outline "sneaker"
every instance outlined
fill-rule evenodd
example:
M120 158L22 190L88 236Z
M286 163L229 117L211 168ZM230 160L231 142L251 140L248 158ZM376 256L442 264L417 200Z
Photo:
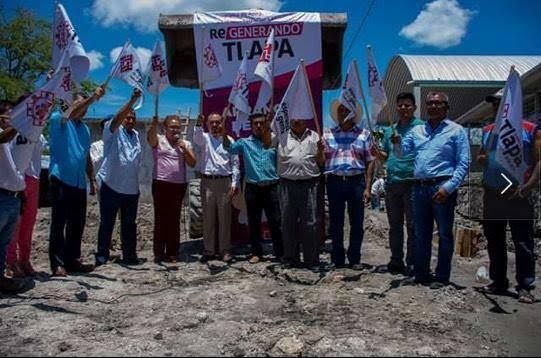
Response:
M256 255L255 255L251 257L249 261L250 264L256 264L260 262L260 257Z
M0 292L5 293L15 293L23 289L25 285L24 286L24 281L18 280L12 278L4 277L0 277Z
M63 266L57 266L53 271L52 276L55 277L67 277L67 272Z
M532 304L536 302L536 298L533 295L530 290L523 288L519 288L518 290L517 288L518 300L519 302L528 304Z

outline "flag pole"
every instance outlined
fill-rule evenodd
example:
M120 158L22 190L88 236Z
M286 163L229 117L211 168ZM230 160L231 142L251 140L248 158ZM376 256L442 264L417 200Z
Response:
M368 126L369 132L370 130L372 140L377 149L380 150L378 142L375 139L374 135L374 131L371 124L370 112L368 111L368 107L366 101L366 99L363 92L361 82L361 78L359 75L357 63L355 59L353 60L354 64L354 69L355 69L358 80L359 92L361 96L361 100L366 113Z
M159 94L160 93L156 94L155 99L155 117L158 117L159 119L158 114L158 110L159 98Z
M314 118L316 130L316 131L320 137L322 135L317 114L311 89L303 58L300 61L303 71L307 89L308 89L311 107L312 107Z

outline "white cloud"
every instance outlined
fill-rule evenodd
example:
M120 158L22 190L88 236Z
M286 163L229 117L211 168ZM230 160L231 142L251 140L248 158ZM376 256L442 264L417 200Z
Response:
M104 55L98 51L92 50L86 53L90 61L90 71L92 71L104 67L104 65L102 61L104 59Z
M149 60L152 54L152 51L146 48L140 47L135 48L135 49L139 58L141 62L142 68L144 70L146 70ZM117 48L113 48L110 52L110 60L111 64L114 64L120 53L122 49L122 47L115 47Z
M282 2L279 0L204 0L200 1L184 0L94 0L91 9L91 13L98 22L107 27L118 24L127 26L132 25L138 30L142 32L150 32L158 30L158 17L160 13L165 14L188 14L197 11L207 11L234 10L256 8L275 11L280 9Z
M435 0L425 6L414 21L410 24L402 28L399 34L404 37L420 45L425 45L432 46L443 49L458 45L462 40L466 34L467 27L472 17L477 12L461 7L457 0Z

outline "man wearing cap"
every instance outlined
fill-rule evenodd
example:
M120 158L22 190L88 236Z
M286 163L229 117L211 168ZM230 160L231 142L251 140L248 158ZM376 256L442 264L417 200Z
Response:
M50 185L52 205L51 216L49 254L51 269L54 276L65 276L70 272L76 273L92 271L95 266L81 263L81 243L86 220L87 188L87 177L90 184L90 195L96 195L96 183L91 160L89 155L90 143L90 131L87 125L82 121L90 105L102 97L105 92L102 87L97 87L93 94L87 97L82 93L77 93L68 118L62 118L61 112L54 112L49 119L50 139Z
M319 189L320 166L325 164L324 144L316 132L308 128L308 120L313 120L313 115L305 119L295 119L309 116L310 115L297 116L291 112L290 129L282 135L287 137L279 141L278 150L278 173L280 177L280 198L282 233L284 248L284 265L289 266L298 265L297 258L298 247L302 247L304 266L310 268L315 268L319 266L318 250L320 237L319 232L317 196Z
M404 282L413 284L417 283L430 284L431 289L438 289L450 284L451 266L454 247L453 227L458 186L463 182L468 173L470 158L470 148L467 135L463 127L448 118L449 102L447 94L442 92L429 92L426 98L427 111L429 118L424 125L417 125L402 138L397 134L391 138L391 143L401 143L401 156L415 154L414 173L413 203L415 236L415 253L414 276ZM439 233L438 260L434 281L430 275L430 266L432 247L433 225L435 219Z
M201 116L199 116L194 131L193 142L201 151L200 165L201 179L201 196L203 211L203 233L204 251L200 260L203 264L213 258L218 253L223 262L229 263L232 259L231 252L231 218L232 212L231 205L233 197L237 195L239 191L240 175L238 155L232 155L224 147L222 138L225 134L224 121L221 115L217 113L211 113L207 120L208 133L204 132L201 126ZM229 138L230 143L234 143L233 139Z
M327 192L329 204L330 226L330 234L332 241L332 252L331 256L332 264L336 267L344 267L346 255L344 245L344 219L346 203L350 222L350 230L349 247L347 251L348 262L351 267L357 269L361 269L361 249L363 237L364 203L369 203L371 198L370 191L373 175L373 162L375 158L372 153L373 139L370 132L357 125L361 119L360 106L354 114L338 100L334 100L331 105L331 116L338 126L324 132L323 137L324 151L326 159L325 166L325 174L327 174Z
M517 290L519 301L526 303L535 303L535 298L531 292L535 279L535 262L533 230L534 216L534 205L528 196L518 195L511 189L502 194L503 190L508 186L509 182L502 177L502 173L516 184L513 176L501 165L496 161L496 149L498 134L493 134L494 122L484 127L482 147L477 158L478 163L484 167L483 178L484 193L483 202L483 230L487 241L490 264L489 272L492 283L482 288L486 293L501 294L507 292L509 285L507 277L507 259L506 228L509 223L515 249ZM531 176L533 166L539 159L538 151L541 146L541 132L533 122L522 120L522 130L523 158L528 166L525 181ZM492 104L495 118L502 98L500 94L487 96L486 101Z
M105 123L103 132L104 148L104 159L97 175L101 183L100 188L100 222L98 236L97 252L95 256L96 266L105 264L109 258L109 250L113 231L118 211L120 210L121 239L122 249L122 263L129 265L137 265L145 261L138 258L136 253L137 233L136 219L138 206L139 192L139 185L138 174L141 163L142 149L138 133L135 129L136 121L136 114L132 107L142 94L138 89L134 89L130 100L122 107L118 113Z
M404 137L416 126L425 124L422 120L414 117L416 106L414 94L404 92L396 96L396 109L399 116L398 122L385 130L381 150L375 152L379 159L387 163L387 181L385 189L385 203L389 225L389 244L391 251L391 257L386 269L393 274L404 273L409 275L413 274L415 243L415 235L413 221L413 211L411 198L415 156L414 153L402 156L398 155L395 145L390 141L394 133ZM407 242L407 250L404 264L404 217L406 222Z
M252 256L249 262L253 264L260 262L263 253L261 227L262 213L264 209L272 238L274 255L277 260L282 259L284 253L282 239L280 209L278 190L278 176L276 166L276 146L271 144L271 132L268 118L263 114L257 113L250 115L252 135L246 138L241 138L232 144L225 132L223 138L224 148L233 154L242 154L245 167L245 178L246 182L245 193L245 199L247 207Z

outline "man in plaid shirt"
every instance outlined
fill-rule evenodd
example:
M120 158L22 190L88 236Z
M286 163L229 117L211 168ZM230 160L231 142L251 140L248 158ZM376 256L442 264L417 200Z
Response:
M345 267L344 228L344 216L346 204L347 205L351 229L347 256L350 267L357 269L361 268L360 262L361 248L363 237L364 203L368 203L370 199L370 191L373 175L373 162L375 158L372 152L373 141L370 132L358 126L361 116L360 111L348 119L349 110L337 100L332 102L331 115L338 125L331 129L325 131L323 135L326 156L325 171L327 175L327 191L329 204L330 226L330 233L332 241L332 252L331 256L332 264L336 267Z

